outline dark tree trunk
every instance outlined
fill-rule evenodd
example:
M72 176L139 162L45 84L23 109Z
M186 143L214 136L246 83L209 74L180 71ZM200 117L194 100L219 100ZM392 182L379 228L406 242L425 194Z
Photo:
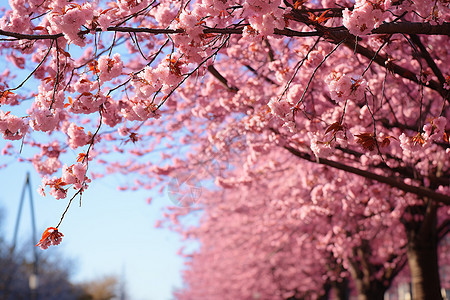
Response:
M404 222L408 238L408 248L407 250L408 262L411 273L412 293L413 300L441 300L439 270L437 248L438 243L437 224L437 205L430 201L427 206L422 207L423 217L421 221L413 223L413 221L408 222ZM418 207L414 207L408 211L413 220L416 219Z
M349 288L348 283L349 285L348 278L343 278L341 282L333 282L332 284L332 288L334 292L335 299L338 300L348 300L349 298Z
M318 297L317 300L329 300L329 295L330 289L331 287L329 283L328 282L324 284L323 289L323 294Z
M387 289L381 282L375 281L367 282L366 280L362 279L363 280L358 279L355 281L358 293L358 300L384 300L384 295Z
M384 266L380 265L375 265L370 262L371 249L368 241L363 240L361 246L357 247L352 250L353 254L350 271L355 282L356 289L358 293L358 300L384 300L384 294L389 287L392 280L392 278L385 278L385 276L381 279L375 279L374 276L375 272Z

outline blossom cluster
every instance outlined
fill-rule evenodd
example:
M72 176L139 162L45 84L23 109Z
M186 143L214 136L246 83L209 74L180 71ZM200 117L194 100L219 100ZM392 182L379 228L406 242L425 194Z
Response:
M386 11L389 7L390 1L380 1L360 0L356 0L353 10L349 10L347 7L343 12L343 25L349 30L351 34L358 36L365 35L369 34L372 30L376 28L385 20L388 15Z
M3 136L4 139L13 140L17 140L22 139L27 132L29 128L26 119L22 118L12 115L9 111L5 113L4 111L0 110L0 132Z
M98 60L98 68L100 72L100 76L99 77L102 82L108 81L120 76L123 68L123 63L120 57L120 54L116 53L117 54L114 54L112 58L109 58L109 57L105 55L101 56Z
M61 243L63 235L62 233L57 230L59 229L52 227L48 227L44 232L41 239L36 246L42 248L40 249L45 250L49 248L49 246L54 245L58 245Z
M244 14L243 16L248 18L251 28L257 32L260 37L274 36L274 29L284 29L285 23L283 16L285 12L277 8L282 4L280 0L273 1L257 0L250 0L244 2Z
M1 84L0 85L0 104L3 105L17 105L19 104L18 99L19 99L18 95L12 92L7 90L6 87ZM3 77L2 80L6 80L6 78L4 78L8 76L0 76ZM4 72L4 74L6 73L8 72Z
M90 27L94 15L91 3L86 2L82 5L72 3L62 6L54 6L49 19L50 28L49 29L50 33L63 33L67 40L78 46L83 47L85 46L85 41L83 36L79 34L82 26Z
M50 143L40 145L41 151L40 153L34 155L31 161L34 167L39 174L43 175L51 175L56 172L61 168L61 163L59 159L60 154L64 151L60 146L58 142L55 141Z
M87 179L85 175L86 173L86 164L78 163L70 166L64 165L63 170L63 174L61 178L61 180L67 184L73 184L74 189L79 189L83 187L83 184L86 180Z
M58 157L47 157L46 159L42 158L42 155L36 154L33 158L32 162L34 167L38 172L39 174L44 175L50 175L58 171L61 167L61 163Z
M20 1L9 1L9 5L11 6L12 10L7 12L0 20L0 29L8 31L18 32L25 33L31 33L30 29L31 21L29 17L26 17L29 13L39 5L37 4L33 4L25 5Z
M62 199L67 197L68 188L67 187L68 185L72 185L74 189L83 190L87 187L87 183L91 181L86 175L87 165L82 163L78 163L70 166L64 165L63 168L63 173L61 178L54 177L52 178L44 177L42 180L42 184L39 188L38 191L42 196L46 196L44 190L46 186L50 186L50 194L57 199Z
M85 128L78 126L74 123L71 123L68 128L67 130L67 134L69 139L69 146L73 149L83 146L89 143L91 139L91 137L90 133L86 134L83 129Z
M445 134L445 129L448 122L445 117L441 116L432 120L428 123L423 126L423 133L419 132L416 136L411 137L404 133L399 136L400 145L403 150L404 155L407 157L412 157L417 152L422 151L428 148L435 142L442 142Z
M286 101L277 99L277 97L273 97L269 102L267 105L268 105L272 114L283 121L284 121L284 126L288 127L293 133L295 130L295 123L293 120L293 113L292 106Z
M42 131L46 132L53 131L59 124L61 120L63 120L66 115L65 111L61 109L56 109L52 111L46 108L39 108L35 106L34 108L28 111L30 119L29 123L32 129L36 131Z
M364 78L359 77L361 76L345 74L338 72L332 72L326 79L325 81L327 84L330 91L331 98L339 103L348 100L360 100L364 98L365 88L367 87L367 83Z

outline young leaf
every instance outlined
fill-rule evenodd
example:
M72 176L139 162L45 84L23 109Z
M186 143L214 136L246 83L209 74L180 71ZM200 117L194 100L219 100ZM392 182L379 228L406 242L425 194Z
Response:
M375 147L377 142L373 135L373 133L362 133L358 135L354 135L357 137L357 141L356 142L361 145L364 149L371 151L374 150Z

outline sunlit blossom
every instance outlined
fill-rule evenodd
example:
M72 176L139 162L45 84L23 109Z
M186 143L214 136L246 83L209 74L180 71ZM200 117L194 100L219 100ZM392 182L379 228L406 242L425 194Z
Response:
M48 249L50 245L57 245L61 243L63 235L61 232L59 232L57 228L53 227L48 227L44 232L41 239L36 245L37 246L44 250Z

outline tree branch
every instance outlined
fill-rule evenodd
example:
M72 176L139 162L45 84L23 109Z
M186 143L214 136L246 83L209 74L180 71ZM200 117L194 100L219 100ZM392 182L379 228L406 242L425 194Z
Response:
M402 23L386 23L377 28L372 31L373 34L393 34L397 33L412 34L441 35L450 35L450 23L444 23L440 25L432 25L428 23L419 23L406 22ZM123 27L117 26L109 26L106 31L115 32L128 32L158 34L177 34L186 32L182 29L144 28ZM10 31L0 30L0 35L12 37L19 39L34 40L56 39L64 36L63 33L53 34L24 34ZM287 28L281 29L275 29L273 33L277 35L290 36L308 37L313 36L321 36L325 33L322 31L300 32ZM243 27L239 28L205 28L202 33L233 34L242 34L243 30ZM329 32L337 32L348 33L348 30L344 27L326 27L322 26L323 30ZM84 35L93 31L102 32L102 28L97 28L94 30L81 30L79 34Z
M50 39L54 40L60 37L64 37L62 33L54 34L49 35L49 34L36 35L30 34L24 34L13 32L5 31L0 29L0 35L12 37L19 39L34 40L45 40Z
M387 68L394 73L398 75L415 83L419 84L420 83L415 73L401 66L391 62L387 57L380 55L375 55L375 52L371 49L364 47L359 44L355 44L355 38L353 39L347 39L344 44L350 49L355 50L355 52L373 61L382 67ZM450 101L448 92L444 91L439 83L433 80L430 80L427 85L423 85L438 92L442 97L448 101Z
M263 79L271 84L275 85L279 85L278 84L268 77L264 75L258 73L254 68L247 64L244 65L244 66L255 75L258 77L262 77Z
M233 92L237 92L239 89L234 86L229 86L227 79L220 74L214 66L215 65L209 65L207 68L208 71L217 79L229 90Z
M420 83L414 72L389 61L388 57L377 55L373 50L364 47L357 43L355 46L356 37L352 36L345 27L328 27L313 23L304 14L294 10L291 14L287 15L289 19L292 19L310 26L313 26L318 30L309 32L299 32L286 28L281 30L275 29L273 34L291 37L295 36L300 37L325 36L331 39L335 43L339 43L345 39L344 44L349 48L375 62L382 67L386 68L388 64L390 70L394 73L416 83ZM424 23L391 23L383 24L372 32L378 34L383 34L387 33L392 34L396 33L419 34L437 34L450 35L450 23L444 23L440 25L432 25ZM126 32L157 34L177 34L186 32L182 29L139 28L110 26L106 31L115 32ZM0 35L12 37L19 39L37 40L56 39L64 36L62 33L50 35L40 35L24 34L0 30ZM243 27L238 28L206 28L202 30L204 34L212 33L223 34L242 34ZM425 87L438 91L444 99L450 102L450 93L442 88L441 84L431 79ZM79 34L84 35L93 31L91 30L82 30ZM95 31L102 31L102 28L96 28Z
M430 189L426 188L422 186L415 186L407 184L393 177L388 177L376 174L369 171L363 170L350 166L337 162L322 158L317 158L307 153L302 152L290 146L285 146L283 147L294 155L300 158L308 161L317 163L325 165L357 175L369 179L374 180L378 182L388 184L389 186L397 188L405 192L414 194L421 197L427 197L435 201L446 205L450 205L450 196L438 193Z
M424 58L428 65L436 76L441 84L443 86L445 82L445 78L438 66L436 64L434 60L421 41L419 36L418 36L414 34L410 34L411 41L419 48L422 57Z
M419 81L413 72L396 64L389 60L389 58L377 54L372 49L366 48L359 44L356 37L349 33L349 31L344 27L327 27L316 23L310 20L306 14L294 9L287 17L288 18L307 25L312 26L324 36L335 43L339 43L343 40L345 40L345 44L348 48L357 53L364 56L370 60L372 60L384 68L389 67L389 70L398 75L419 84ZM416 23L405 22L403 23L392 23L384 24L372 32L379 34L384 33L388 34L403 33L409 34L408 28L412 28L412 33L417 34L425 34L428 32L441 32L445 35L450 35L450 23L444 23L441 25L435 25L423 26ZM450 103L450 92L442 89L442 86L437 82L431 79L426 86L427 87L436 91L445 99ZM395 30L398 28L398 32Z
M382 24L376 29L372 30L372 34L392 34L396 33L413 34L440 35L450 35L450 23L444 23L440 25L432 25L429 23L421 23L403 22L401 23L386 23Z
M402 166L400 165L395 167L391 167L384 162L380 162L374 165L369 165L369 167L377 168L378 169L382 169L400 174L401 176L412 179L418 179L417 177L418 171L411 166ZM431 175L425 176L430 182L432 186L446 185L450 185L450 176L444 176L438 177ZM344 153L352 155L360 159L363 153L350 149L337 146L336 149L341 151ZM402 161L393 155L385 154L389 159L393 159L397 161ZM425 178L419 178L422 180Z

